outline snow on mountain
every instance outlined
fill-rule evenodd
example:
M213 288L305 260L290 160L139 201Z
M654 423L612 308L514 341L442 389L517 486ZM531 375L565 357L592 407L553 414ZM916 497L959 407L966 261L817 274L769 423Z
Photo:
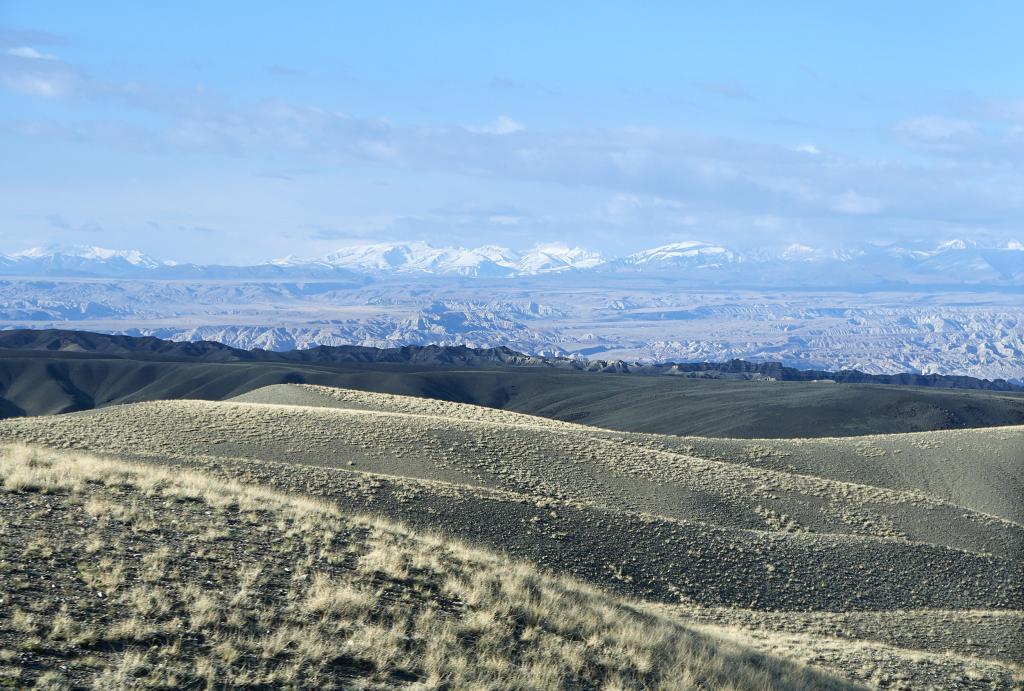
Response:
M8 255L9 259L16 261L32 261L67 262L73 260L104 263L122 262L142 268L155 268L161 266L161 263L137 250L117 250L93 246L48 246L46 247L36 247Z
M874 271L876 275L891 277L913 283L935 282L977 284L1019 281L1024 275L1024 254L1013 249L1012 242L1000 247L982 245L976 241L955 238L936 243L922 241L908 244L864 245L865 253L857 259L859 265Z
M875 250L892 257L909 258L921 260L947 252L961 252L978 248L977 242L955 238L939 242L937 245L921 241L907 245L890 244L880 245L871 245Z
M444 248L439 253L428 269L428 273L451 274L466 276L507 276L515 273L515 254L505 248L494 246L486 246L472 249L456 248Z
M344 247L324 257L324 261L332 265L356 270L371 271L382 271L407 270L413 267L421 270L437 259L438 251L423 241L405 244L375 244Z
M54 246L36 247L4 256L1 263L5 271L25 275L51 275L56 274L126 276L140 274L162 267L161 263L151 257L136 250L117 250L92 246Z
M0 272L7 275L59 277L136 278L215 280L306 278L319 278L360 282L366 279L327 264L292 259L275 264L269 263L247 266L217 265L200 265L167 261L161 262L137 250L118 250L88 246L51 246L34 248L6 255L0 255Z
M824 251L820 249L797 243L794 243L787 246L781 253L782 258L791 261L812 261L820 259L825 255Z
M563 243L554 243L550 244L538 244L521 255L517 264L517 268L521 273L532 274L563 271L575 269L587 269L595 267L606 262L600 253L577 247L570 247Z
M595 266L603 261L601 255L592 251L559 243L539 245L521 254L500 246L490 245L473 248L449 247L435 247L423 242L386 243L347 247L326 256L323 260L332 265L358 271L412 273L471 276L505 276L542 273Z
M624 265L643 268L670 268L674 267L689 268L720 268L741 261L741 257L725 247L698 241L685 241L664 245L632 254L620 261Z
M484 276L507 275L514 272L516 255L503 247L488 246L472 249L449 247L435 247L424 242L384 243L346 247L326 256L323 260L334 266L359 271L378 273L383 272L443 274L470 276Z
M1019 280L1024 277L1024 254L1008 246L1004 248L985 248L972 241L952 240L940 243L936 249L918 263L919 268L931 274L946 276L961 280L978 281Z
M676 242L610 260L595 251L558 242L542 243L520 253L494 244L471 248L431 245L425 242L381 243L344 247L322 258L308 259L290 256L262 264L245 266L204 265L161 262L137 250L119 250L88 246L33 248L0 257L0 274L27 276L89 276L119 278L137 277L222 280L323 279L363 282L392 275L408 275L507 278L593 271L650 272L691 281L713 280L718 284L757 285L781 281L789 285L919 284L995 284L1024 280L1024 244L1017 241L985 246L971 240L953 239L938 243L880 244L867 243L827 249L796 243L787 246L755 248L743 254L721 245L697 241Z
M831 248L813 247L798 243L794 243L787 246L777 253L769 252L762 257L765 261L774 261L781 260L785 262L804 263L815 263L834 262L845 263L854 261L866 255L863 249L855 248Z
M289 255L285 257L272 260L266 263L269 265L285 268L300 267L316 266L331 267L329 263L323 260L316 260L303 258L296 255ZM176 264L167 261L167 265L172 266Z
M942 242L937 246L935 251L939 252L951 250L965 250L976 247L977 243L960 239L954 239Z

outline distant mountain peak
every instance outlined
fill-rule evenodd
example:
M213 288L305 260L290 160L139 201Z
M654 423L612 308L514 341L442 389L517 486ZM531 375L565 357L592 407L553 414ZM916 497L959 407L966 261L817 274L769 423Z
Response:
M719 283L755 285L783 278L790 285L846 285L887 280L899 284L957 283L998 284L1020 280L1024 273L1024 243L1015 240L985 245L973 240L956 238L937 243L920 241L905 244L869 242L839 247L815 247L797 242L784 246L757 248L743 254L726 246L690 238L643 250L615 260L592 250L559 241L540 242L521 252L494 243L475 247L436 246L424 241L370 243L343 247L321 258L305 258L292 255L255 265L236 266L163 263L135 249L123 250L86 245L54 245L35 247L0 257L0 271L9 276L65 276L233 279L269 280L283 278L347 280L364 283L376 277L406 275L508 278L594 271L656 274L661 278L713 280Z
M379 243L346 247L326 256L325 261L333 265L350 269L377 272L424 273L444 275L449 274L470 276L485 275L511 275L539 273L577 268L590 268L604 261L599 253L561 243L540 244L521 254L499 245L486 245L474 248L456 247L437 247L421 241L414 242Z
M8 255L9 259L20 260L44 260L59 261L69 259L76 259L97 262L112 262L121 261L140 268L156 268L163 264L138 250L119 250L87 245L65 245L53 244L45 246L35 247Z
M788 260L804 261L822 258L826 254L821 249L798 243L792 243L785 248L781 254L782 258Z
M719 267L736 262L741 259L735 252L722 246L695 240L687 240L663 245L629 255L623 260L624 264L636 267L643 266L684 266L692 268L706 268Z
M953 239L941 242L940 242L935 251L960 250L964 250L976 247L977 243L960 239Z
M517 266L523 273L540 273L592 268L604 263L605 259L600 253L580 247L571 247L563 242L537 243L521 256Z
M505 248L493 245L470 249L458 247L436 247L422 241L409 242L379 243L343 247L325 257L323 261L334 266L357 271L468 275L491 275L509 273L514 269L516 255Z

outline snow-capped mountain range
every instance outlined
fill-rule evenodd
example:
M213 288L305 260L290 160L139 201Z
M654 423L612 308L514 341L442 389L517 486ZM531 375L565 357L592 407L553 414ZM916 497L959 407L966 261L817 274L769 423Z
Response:
M743 260L738 254L724 247L698 241L688 241L660 246L632 254L618 261L623 266L646 268L662 268L681 267L709 269L714 268L722 268Z
M831 249L800 244L745 250L699 241L676 242L616 258L561 244L547 244L520 251L487 245L475 248L439 247L420 242L350 246L316 259L285 258L253 266L177 264L136 252L80 247L34 249L0 257L0 328L70 328L188 340L213 339L236 347L278 349L347 344L387 347L433 344L510 347L527 353L651 361L779 360L791 366L833 370L853 368L875 373L907 371L1024 380L1024 244L1012 241L995 247L955 240L926 244L875 245L866 243Z
M831 250L795 244L743 253L717 244L692 240L663 245L621 257L606 257L595 251L559 243L540 244L521 252L490 244L473 248L433 246L425 242L381 243L345 247L319 258L288 257L250 266L202 265L161 261L136 250L116 250L87 246L34 248L0 257L0 276L66 276L219 279L335 279L364 280L400 275L506 278L596 272L628 274L649 273L686 280L733 284L823 284L856 283L1021 284L1024 280L1024 244L1014 241L989 248L968 240L953 239L930 246L864 244Z
M57 247L52 246L31 248L14 254L0 256L0 268L25 268L48 273L53 272L91 272L101 268L108 272L118 272L138 270L151 270L159 268L164 264L136 250L115 250L91 246Z
M368 273L418 273L442 275L479 276L497 276L526 275L592 268L606 262L599 253L562 244L539 244L524 252L516 252L504 247L489 245L473 248L449 247L435 247L423 242L406 243L383 243L343 248L318 260L335 267ZM288 258L273 263L288 265L299 265L310 262Z

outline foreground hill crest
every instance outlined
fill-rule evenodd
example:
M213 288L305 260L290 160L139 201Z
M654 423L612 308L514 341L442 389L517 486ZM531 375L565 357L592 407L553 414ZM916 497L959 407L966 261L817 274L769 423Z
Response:
M753 689L810 685L837 689L854 687L831 676L784 660L767 657L685 627L676 619L566 579L549 576L453 541L421 536L388 522L343 514L330 505L191 473L168 472L85 455L9 447L0 449L0 506L8 516L22 506L41 503L59 519L34 516L5 530L0 545L5 552L18 540L31 547L15 564L6 563L3 607L12 614L0 620L0 683L58 688L69 684L113 689L194 686L295 686L303 688L465 688L479 686L510 688L703 688L708 686ZM51 588L41 600L30 584L41 577Z

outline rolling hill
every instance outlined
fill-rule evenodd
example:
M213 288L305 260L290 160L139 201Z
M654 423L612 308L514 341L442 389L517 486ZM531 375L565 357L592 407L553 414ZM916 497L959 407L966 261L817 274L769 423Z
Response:
M581 370L547 365L548 361L505 349L476 350L465 348L324 348L288 353L237 350L217 343L186 343L78 332L0 332L0 384L0 417L81 411L119 403L186 398L222 400L271 384L306 383L423 397L487 406L607 428L667 434L748 438L827 437L969 428L1024 423L1024 397L1022 393L929 387L726 378L682 376ZM743 374L743 368L722 366L732 374Z
M174 473L80 454L0 448L0 505L4 516L29 515L0 533L0 554L4 554L3 608L11 614L0 618L0 684L5 687L126 689L199 687L408 688L593 688L611 685L652 688L856 688L849 682L793 661L759 653L683 623L678 617L554 576L454 542L412 532L399 525L340 512L335 506L195 474Z
M1012 498L1020 495L1020 473L1014 462L1024 440L1021 427L890 435L854 439L768 440L701 439L608 430L503 410L430 399L306 385L274 385L223 401L152 401L50 417L10 419L0 422L0 442L107 456L179 474L184 471L315 498L348 513L368 513L424 531L434 531L649 604L645 605L683 625L757 649L777 648L820 669L875 686L1008 687L1021 681L1019 646L1024 618L1024 529ZM926 469L952 463L960 469L928 478ZM972 478L968 487L958 482L956 472Z

